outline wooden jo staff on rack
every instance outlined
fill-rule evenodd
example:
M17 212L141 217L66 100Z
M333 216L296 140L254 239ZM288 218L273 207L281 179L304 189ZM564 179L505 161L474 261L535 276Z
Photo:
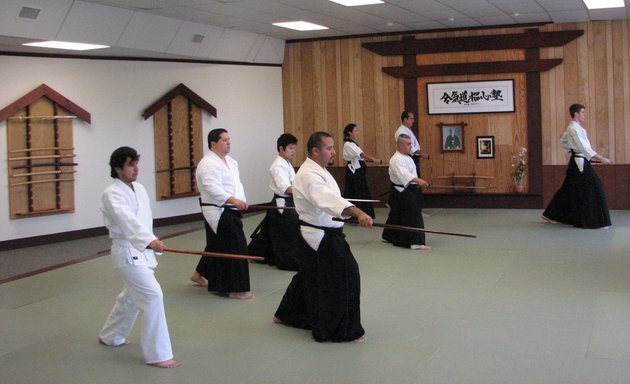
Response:
M77 156L74 154L60 154L56 155L45 155L29 156L25 156L9 158L8 160L11 161L29 160L46 159L51 159L72 158Z

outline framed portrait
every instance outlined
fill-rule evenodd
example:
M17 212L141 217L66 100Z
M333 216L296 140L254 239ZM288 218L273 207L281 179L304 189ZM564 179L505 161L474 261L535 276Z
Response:
M491 158L495 158L495 143L494 136L476 136L477 148L477 158L482 159Z
M456 123L452 124L442 123L437 124L441 130L441 134L442 152L464 152L464 127L468 124L461 122L463 123Z
M427 106L429 115L446 114L463 114L480 113L511 112L515 112L514 93L514 80L496 80L494 81L456 82L432 83L427 83Z

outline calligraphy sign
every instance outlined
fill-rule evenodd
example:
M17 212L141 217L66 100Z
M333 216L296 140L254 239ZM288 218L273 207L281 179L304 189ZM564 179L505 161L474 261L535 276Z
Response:
M495 81L459 82L433 83L427 83L428 115L449 114L485 113L502 112L514 112L515 108L514 103L514 80L499 80Z

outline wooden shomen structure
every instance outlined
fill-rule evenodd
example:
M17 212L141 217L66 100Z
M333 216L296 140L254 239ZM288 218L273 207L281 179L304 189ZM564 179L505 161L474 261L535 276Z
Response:
M540 73L548 70L562 63L562 59L540 59L540 48L562 46L585 34L583 30L574 30L550 32L541 32L535 29L526 29L524 33L424 39L417 40L414 36L403 36L402 40L394 41L363 43L362 47L382 56L403 55L403 67L383 67L382 71L394 77L403 79L405 109L410 111L421 110L418 104L418 77L468 75L526 72L526 79L528 144L528 157L529 161L528 182L530 188L528 196L517 196L522 201L528 199L523 207L537 208L542 206L542 137L540 91ZM417 54L496 50L512 50L522 48L525 52L525 60L478 62L447 64L417 65ZM503 197L478 195L473 198L478 200L476 206L496 206L497 200ZM458 204L453 200L454 196L450 195L443 201ZM412 129L418 137L417 118ZM507 196L505 202L498 205L507 205L511 197ZM471 200L470 195L463 199ZM439 198L433 195L432 199Z

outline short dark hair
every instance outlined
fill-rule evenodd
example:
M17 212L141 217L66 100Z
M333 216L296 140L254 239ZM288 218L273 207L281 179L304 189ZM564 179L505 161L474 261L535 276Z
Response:
M222 128L218 128L211 130L208 134L208 148L211 148L211 143L214 142L218 142L222 133L226 133L228 132L226 129Z
M115 179L118 178L118 173L116 172L116 168L123 168L128 158L132 161L138 161L140 157L136 150L130 147L124 146L115 150L111 155L109 164L111 169L110 172L111 177Z
M408 118L410 113L414 113L406 110L401 113L401 122L402 122L406 119Z
M328 137L332 137L328 132L320 131L313 133L309 138L307 144L307 151L310 156L311 153L313 148L321 148L323 145L323 139Z
M575 113L577 113L581 111L583 109L585 109L585 106L581 104L574 104L569 107L569 111L571 118L573 118Z
M298 140L295 136L289 133L282 133L277 140L277 148L278 152L281 148L285 150L287 146L291 144L297 144Z
M350 138L350 134L354 129L356 126L356 124L352 123L350 123L346 125L343 132L344 136L344 141L352 141Z

